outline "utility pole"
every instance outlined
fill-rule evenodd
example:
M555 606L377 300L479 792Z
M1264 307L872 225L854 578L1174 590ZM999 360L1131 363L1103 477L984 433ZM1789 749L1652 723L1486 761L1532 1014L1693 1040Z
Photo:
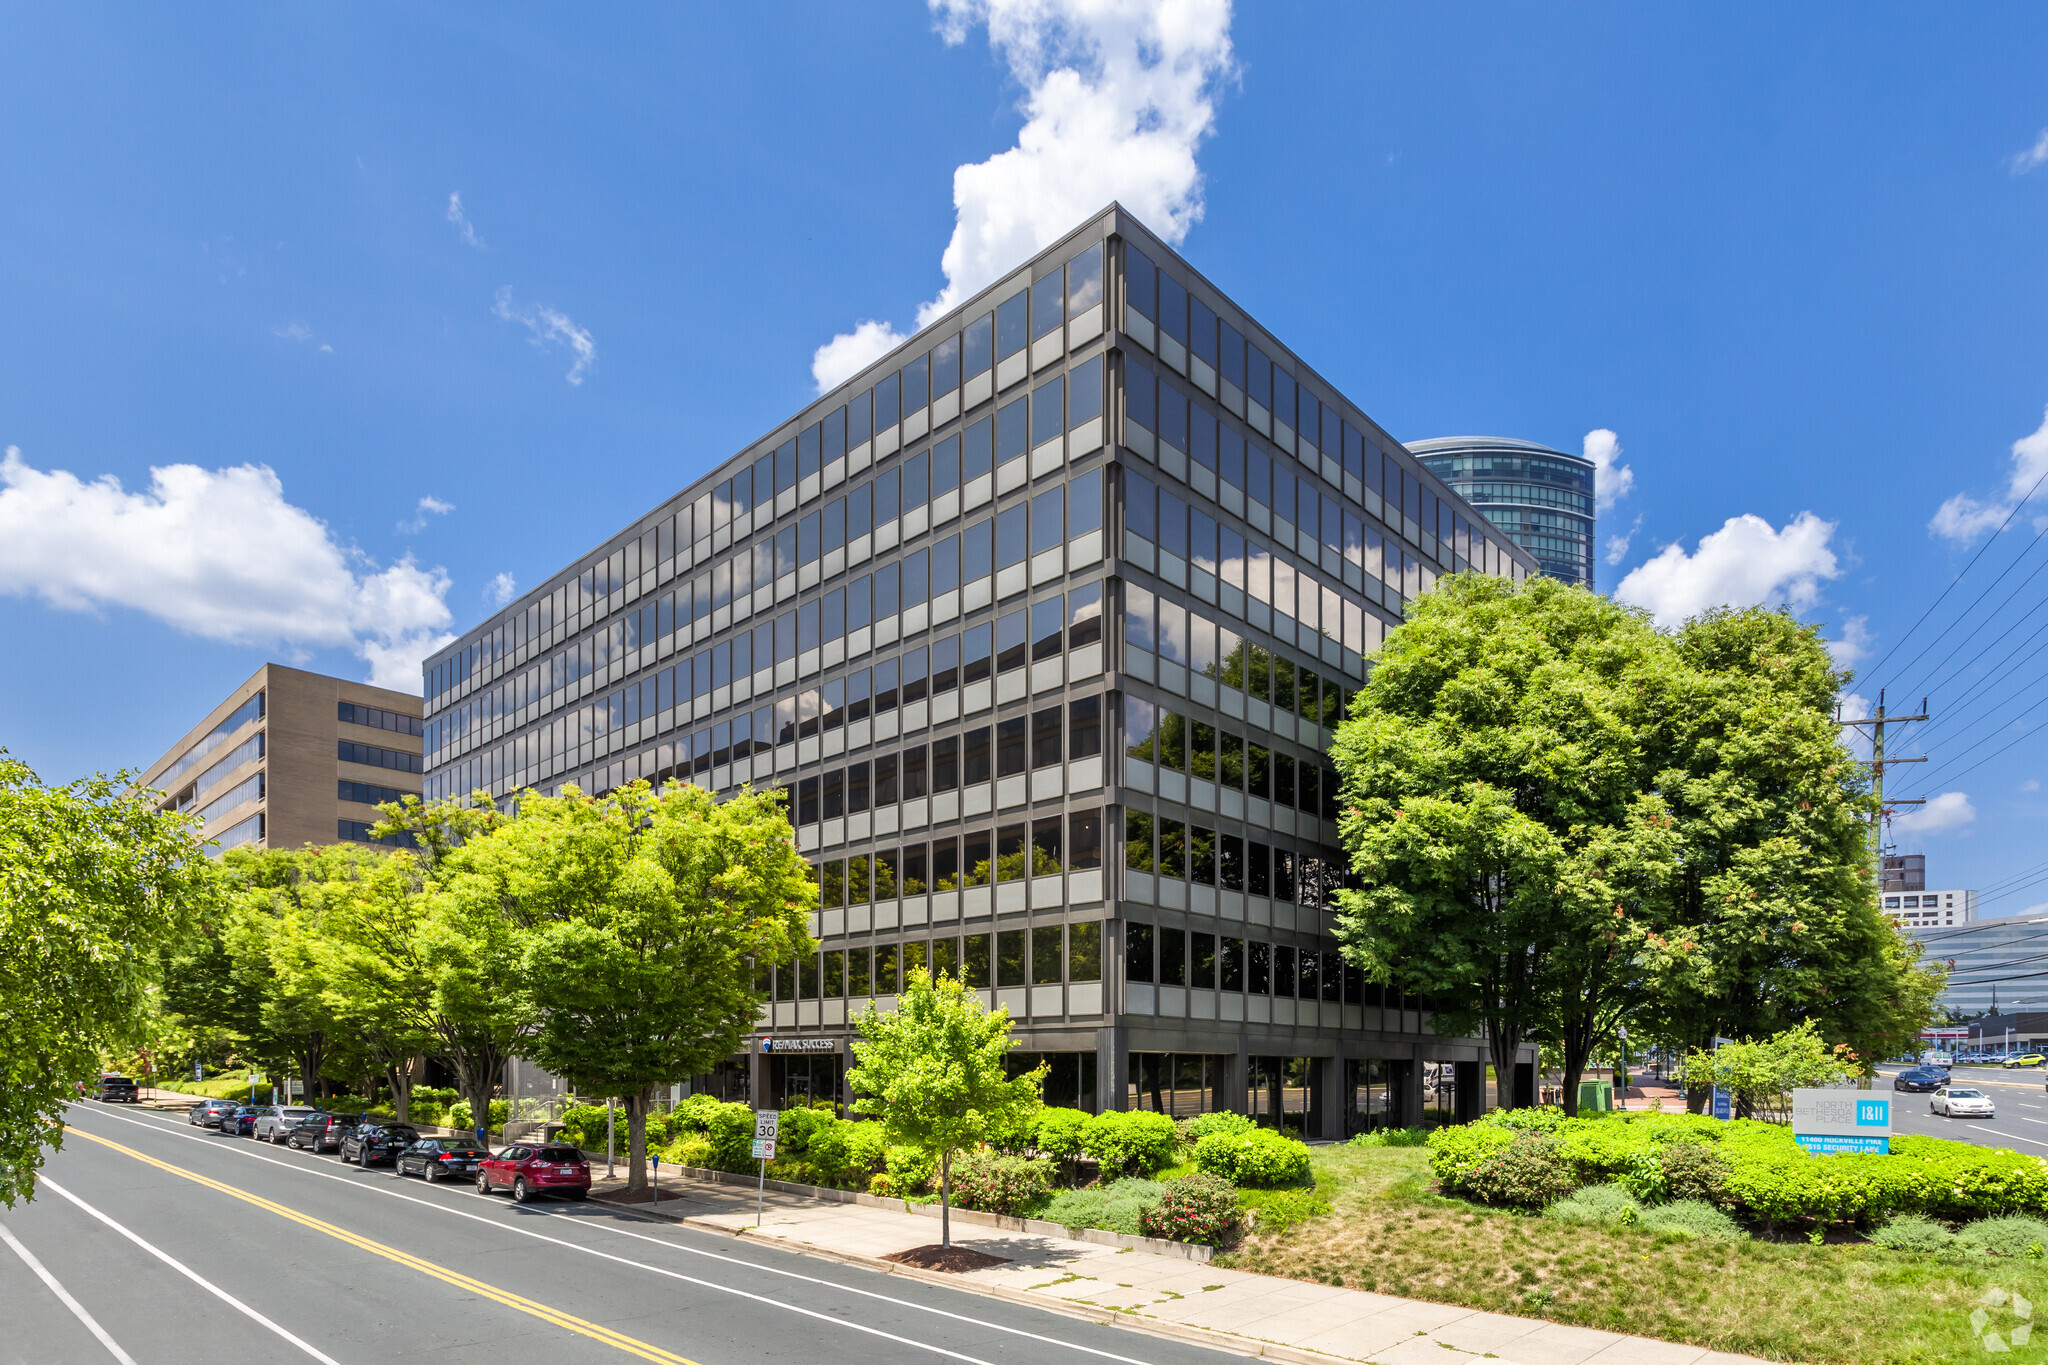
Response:
M1915 758L1887 758L1885 748L1885 728L1887 723L1900 724L1929 720L1924 697L1921 714L1904 716L1887 716L1885 690L1881 689L1875 715L1869 718L1846 720L1837 717L1837 724L1849 726L1872 726L1872 758L1864 765L1872 768L1873 790L1878 807L1872 822L1872 850L1873 866L1881 881L1883 824L1892 806L1924 804L1924 799L1900 799L1887 803L1884 794L1884 774L1889 766L1927 762L1925 755Z

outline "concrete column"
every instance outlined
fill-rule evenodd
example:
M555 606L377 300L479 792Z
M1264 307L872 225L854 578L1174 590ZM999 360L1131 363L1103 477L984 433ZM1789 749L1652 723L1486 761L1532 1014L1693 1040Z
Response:
M1396 1078L1400 1087L1401 1121L1403 1126L1413 1126L1422 1122L1424 1091L1422 1077L1421 1047L1418 1043L1407 1046L1408 1059L1400 1070L1405 1073Z
M1098 1113L1124 1109L1128 1085L1128 1032L1126 1026L1112 1025L1097 1029L1098 1087Z
M1256 1115L1256 1100L1247 1102L1247 1089L1249 1082L1249 1055L1247 1034L1241 1027L1237 1035L1235 1055L1227 1065L1225 1087L1228 1106L1233 1112Z
M770 1074L770 1059L754 1044L749 1050L751 1104L756 1110L772 1107L768 1097Z
M1313 1132L1322 1139L1341 1140L1345 1137L1346 1108L1346 1092L1344 1086L1345 1060L1340 1056L1314 1059L1313 1065L1319 1085L1313 1095L1312 1106L1317 1122Z

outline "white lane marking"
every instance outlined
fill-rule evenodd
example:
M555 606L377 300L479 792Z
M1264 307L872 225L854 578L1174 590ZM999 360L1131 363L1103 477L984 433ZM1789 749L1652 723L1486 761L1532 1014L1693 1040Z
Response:
M2018 1141L2040 1146L2048 1147L2048 1142L2041 1142L2015 1134L2006 1134L1980 1124L1970 1124L1966 1126L1993 1134L2009 1141Z
M0 1222L0 1242L4 1242L56 1296L121 1365L137 1365L133 1359L34 1255L4 1224Z
M39 1182L177 1271L202 1288L324 1365L340 1365L336 1361L245 1303L210 1282L185 1265L44 1175Z
M890 1337L887 1332L736 1288L560 1239L493 1217L485 1217L353 1178L270 1157L262 1152L210 1143L205 1137L118 1114L99 1116L141 1126L160 1134L205 1143L211 1150L232 1152L285 1169L343 1183L354 1189L366 1190L592 1256L873 1335ZM679 1243L581 1219L571 1219L578 1224L753 1271L839 1291L1119 1363L1123 1365L1151 1365L1146 1361L833 1281L696 1248ZM530 1205L520 1209L523 1216L565 1216ZM955 1354L935 1345L889 1337L942 1355ZM495 1207L503 1207L490 1197L467 1190L464 1197L489 1200Z

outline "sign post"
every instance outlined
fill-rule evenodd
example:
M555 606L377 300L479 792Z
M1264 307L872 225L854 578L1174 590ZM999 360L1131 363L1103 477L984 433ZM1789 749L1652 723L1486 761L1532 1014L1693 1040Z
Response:
M653 1197L652 1202L657 1206L659 1201L659 1170L660 1160L658 1152L650 1152L650 1159L652 1164L653 1186Z
M756 1114L755 1134L752 1146L752 1156L760 1163L757 1181L757 1229L764 1224L765 1165L767 1160L774 1159L778 1128L779 1112L772 1110L758 1110Z
M1848 1152L1888 1153L1891 1128L1891 1095L1849 1089L1801 1088L1793 1090L1793 1133L1799 1145L1811 1153Z

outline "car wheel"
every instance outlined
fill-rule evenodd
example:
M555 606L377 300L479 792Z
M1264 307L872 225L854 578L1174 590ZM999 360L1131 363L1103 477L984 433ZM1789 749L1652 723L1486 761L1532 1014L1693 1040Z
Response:
M429 1161L424 1166L422 1173L427 1183L432 1184L439 1183L443 1176L443 1172L438 1162Z
M287 1145L294 1150L303 1150L303 1146L300 1138L296 1132L287 1136Z
M476 1184L478 1193L487 1196L493 1193L488 1175L479 1171Z
M533 1196L524 1177L517 1177L514 1182L512 1189L512 1197L515 1203L524 1204L529 1203Z

